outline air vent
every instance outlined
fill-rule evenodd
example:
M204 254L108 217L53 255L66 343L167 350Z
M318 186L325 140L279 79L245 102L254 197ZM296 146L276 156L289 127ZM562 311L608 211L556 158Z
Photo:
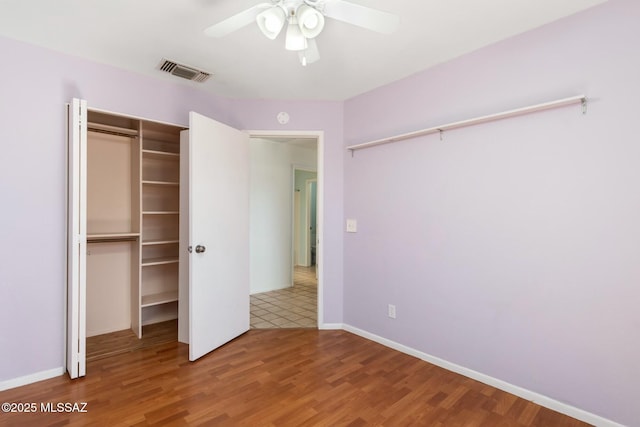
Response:
M163 59L158 68L162 71L169 73L176 76L190 80L199 82L203 82L207 80L211 75L211 74L194 68L186 65L180 64L164 59Z

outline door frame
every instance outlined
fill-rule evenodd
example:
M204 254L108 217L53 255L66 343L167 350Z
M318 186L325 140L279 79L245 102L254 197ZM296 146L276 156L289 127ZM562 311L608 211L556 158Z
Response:
M250 138L286 138L290 139L301 138L315 138L317 142L317 161L316 170L317 174L316 217L317 227L316 232L318 242L316 246L316 270L318 286L317 288L318 296L317 314L318 328L320 329L324 323L323 309L324 301L324 222L324 131L312 130L293 130L289 131L279 130L246 130Z
M305 251L306 249L306 258L310 267L312 264L312 258L311 249L313 244L311 236L311 204L312 200L311 195L312 183L316 183L316 194L317 192L317 178L315 179L309 179L305 180L306 194L305 192L306 218L306 236L305 240L306 244ZM316 251L317 249L317 193L316 196L316 225L315 223L316 231Z
M310 259L310 251L307 244L303 245L299 245L295 238L296 231L295 228L295 209L296 211L295 198L298 193L296 190L296 174L298 171L303 172L309 172L317 174L317 165L312 166L296 164L292 166L291 177L291 190L294 195L292 210L292 214L294 219L292 222L292 249L291 286L294 286L294 269L295 265L302 265L306 266L306 262ZM308 215L307 213L308 195L303 199L299 196L299 207L302 211L304 207L305 214L302 220L299 228L304 226L304 235L303 237L306 243L308 236ZM304 256L305 263L303 264L296 263L295 252L296 246L299 246L299 257ZM305 193L307 183L305 179ZM317 182L316 178L313 180Z

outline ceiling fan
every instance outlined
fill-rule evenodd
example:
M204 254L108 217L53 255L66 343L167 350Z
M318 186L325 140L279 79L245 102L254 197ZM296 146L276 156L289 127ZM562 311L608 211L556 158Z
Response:
M399 23L399 17L390 13L360 5L344 0L270 0L270 2L262 3L251 7L205 29L205 35L212 37L222 37L230 33L255 22L266 37L275 40L287 23L285 46L286 50L297 51L303 66L315 62L319 59L319 53L315 39L323 30L326 17L384 34L389 34L395 31Z

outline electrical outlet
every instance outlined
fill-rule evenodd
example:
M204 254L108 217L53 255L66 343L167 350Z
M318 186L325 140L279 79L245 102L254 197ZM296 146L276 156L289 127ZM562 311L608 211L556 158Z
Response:
M396 306L391 304L389 304L388 307L388 317L391 318L395 319L396 317Z
M355 219L347 219L346 222L346 231L350 233L356 233L357 231L357 220Z

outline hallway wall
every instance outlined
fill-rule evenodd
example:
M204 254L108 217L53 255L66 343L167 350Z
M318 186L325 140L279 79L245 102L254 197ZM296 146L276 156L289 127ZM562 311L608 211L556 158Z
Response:
M265 292L292 286L293 282L292 274L293 210L293 165L306 165L314 169L317 162L317 154L315 149L304 148L293 144L278 142L266 139L252 138L250 142L250 160L251 166L250 187L250 238L251 294Z

